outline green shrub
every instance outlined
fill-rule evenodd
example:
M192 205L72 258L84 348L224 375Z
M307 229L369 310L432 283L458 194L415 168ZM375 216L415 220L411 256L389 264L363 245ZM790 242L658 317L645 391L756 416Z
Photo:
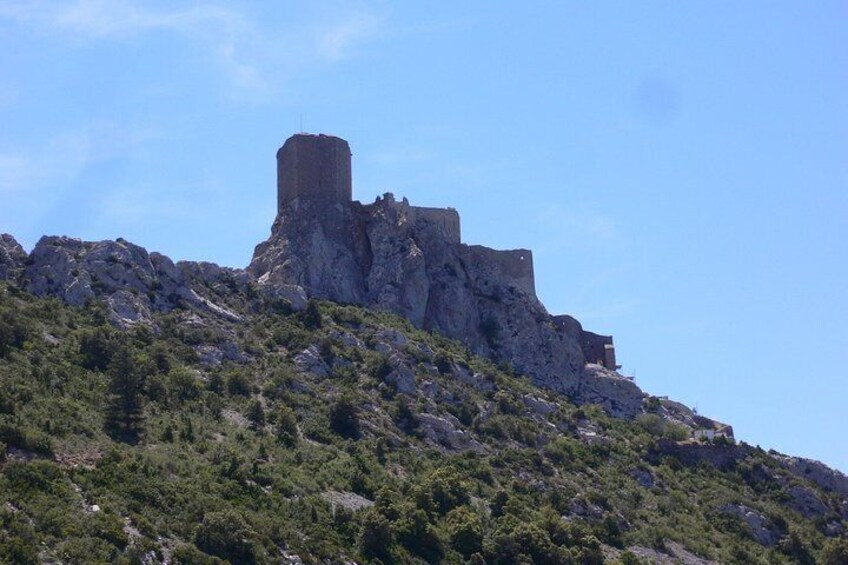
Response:
M298 438L297 419L295 413L287 406L281 404L277 407L275 416L276 428L276 436L280 442L288 447L293 447L297 442Z
M239 396L249 396L252 391L252 382L246 370L242 369L234 369L229 372L227 376L227 390L229 394Z
M80 363L85 369L102 371L106 370L117 348L116 338L113 330L107 326L103 326L90 330L85 330L80 334L79 349Z
M5 358L12 349L18 349L22 347L32 333L31 323L27 320L23 314L16 309L5 309L0 314L0 359Z
M446 517L447 531L451 546L457 551L466 557L482 550L482 544L483 538L481 521L478 515L465 506L461 506L454 509L449 512Z
M381 514L375 511L369 511L365 516L363 521L361 531L358 540L358 547L360 552L367 557L374 557L386 560L390 560L391 556L391 549L394 543L394 534L390 522Z
M266 421L265 412L261 403L258 399L254 399L249 405L247 410L246 417L250 421L253 428L260 428L264 426Z
M468 502L470 497L467 484L455 469L446 467L438 469L423 479L413 493L418 506L429 513L443 515L455 508Z
M331 406L329 417L331 430L342 437L350 439L358 439L361 433L359 419L359 409L350 397L345 396L341 398Z
M257 559L257 554L253 540L254 534L241 515L231 509L220 512L212 512L205 515L194 537L194 543L202 551L210 555L236 563L253 564Z

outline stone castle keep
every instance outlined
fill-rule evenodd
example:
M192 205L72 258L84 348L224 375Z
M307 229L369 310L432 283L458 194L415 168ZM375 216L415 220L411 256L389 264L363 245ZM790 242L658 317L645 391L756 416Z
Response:
M302 287L308 296L388 310L408 318L415 326L439 332L465 342L473 351L503 359L544 386L565 391L577 388L586 362L616 370L612 338L586 332L572 316L550 316L536 296L532 252L526 249L500 250L462 243L459 213L454 209L411 206L405 197L398 202L390 192L366 205L352 199L351 149L344 139L327 135L295 134L277 152L277 215L270 240L258 245L248 271L266 288Z
M326 135L296 134L288 139L277 153L277 186L278 214L293 202L309 202L317 206L348 205L352 203L351 151L347 141L337 137ZM532 252L526 249L506 250L496 250L481 246L467 246L465 252L470 261L486 262L496 266L502 277L509 279L528 294L535 297L535 287ZM394 207L404 215L407 223L413 224L420 220L439 227L450 242L461 244L460 216L455 209L411 206L406 198L396 203L392 194L388 193L376 201Z

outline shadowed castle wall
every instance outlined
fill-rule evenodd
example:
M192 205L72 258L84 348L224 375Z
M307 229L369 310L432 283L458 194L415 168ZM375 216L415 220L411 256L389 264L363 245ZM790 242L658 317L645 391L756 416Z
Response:
M323 135L296 134L288 139L277 153L277 169L278 213L284 209L285 205L297 198L306 199L318 203L350 202L352 197L351 154L350 147L346 141L338 137Z
M617 369L613 340L612 336L604 336L583 330L581 337L581 346L587 363L596 363L604 366L612 370Z
M423 219L439 226L443 228L449 240L453 243L460 243L461 239L460 220L458 212L452 208L435 208L410 206L408 212L409 219L413 222L419 219Z
M466 246L467 258L474 264L487 263L493 266L502 281L521 289L532 297L536 297L532 252L526 249L506 250L495 250L487 247L476 245Z

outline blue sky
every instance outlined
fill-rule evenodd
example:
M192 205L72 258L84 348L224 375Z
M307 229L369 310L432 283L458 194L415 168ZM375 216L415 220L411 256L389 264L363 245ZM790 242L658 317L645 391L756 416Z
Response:
M749 443L818 459L848 472L848 326L848 167L848 5L843 2L490 2L234 2L222 3L79 0L58 2L0 2L0 230L15 235L29 250L42 234L65 234L87 239L124 238L177 259L203 259L234 267L248 264L254 245L267 237L275 210L275 151L289 135L303 129L344 136L353 146L354 197L367 202L386 190L420 205L454 206L461 212L464 241L504 248L533 248L538 293L552 313L572 313L590 330L614 334L620 361L646 391L696 405L701 413L733 424L739 437Z

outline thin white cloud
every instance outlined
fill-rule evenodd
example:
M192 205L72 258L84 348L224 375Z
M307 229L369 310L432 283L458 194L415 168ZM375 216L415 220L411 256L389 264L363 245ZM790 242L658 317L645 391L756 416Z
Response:
M316 52L324 59L328 61L338 61L351 57L355 46L372 37L377 33L380 27L380 20L375 16L368 14L356 13L340 21L334 22L327 27L319 30L316 39Z
M268 87L249 55L251 41L258 36L258 31L248 19L234 10L212 5L195 5L185 9L155 10L136 3L123 0L77 0L73 2L49 2L41 1L0 3L0 16L42 31L64 34L67 39L79 42L103 40L120 41L151 33L160 32L176 34L196 44L206 53L211 53L214 61L237 88L263 93Z
M331 63L351 58L357 46L374 37L380 28L381 19L369 12L355 11L320 18L317 24L287 20L284 29L263 29L262 22L250 18L246 13L218 5L202 4L164 9L151 8L143 3L126 0L77 0L70 2L39 0L4 2L0 0L0 18L11 19L20 25L55 34L59 33L72 41L85 42L102 40L123 41L157 32L174 34L192 43L210 57L235 88L258 99L270 99L275 89L273 84L301 67L318 62Z
M73 2L35 1L21 2L8 1L0 4L0 15L23 24L40 26L75 34L81 39L109 38L121 39L149 31L164 30L193 35L205 29L224 30L233 30L243 27L245 22L239 13L215 6L201 5L182 10L166 11L157 11L145 8L136 3L120 0L77 0Z
M22 150L0 152L0 194L7 195L18 193L38 193L40 200L44 200L45 188L55 187L60 188L72 182L91 164L104 161L127 154L158 134L152 129L128 130L110 122L99 122L75 131L63 132L46 141L43 145Z

